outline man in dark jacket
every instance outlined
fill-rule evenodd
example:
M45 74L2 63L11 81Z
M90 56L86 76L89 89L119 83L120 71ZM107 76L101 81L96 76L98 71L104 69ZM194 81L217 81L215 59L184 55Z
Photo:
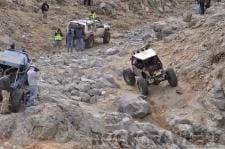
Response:
M74 31L71 29L70 28L67 34L66 39L67 48L68 52L72 53L73 49L74 41Z
M90 6L91 6L91 0L84 0L84 5L87 6L85 5Z
M84 48L84 36L85 38L84 27L83 26L79 24L75 31L76 46L76 49L79 50L83 50Z
M41 8L43 16L43 22L46 23L48 22L46 22L47 20L47 15L49 8L49 6L46 0L42 5Z

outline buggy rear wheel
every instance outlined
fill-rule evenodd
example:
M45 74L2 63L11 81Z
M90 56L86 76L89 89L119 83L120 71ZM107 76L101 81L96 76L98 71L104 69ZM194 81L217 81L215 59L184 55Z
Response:
M106 44L110 42L110 40L111 36L109 31L105 31L103 38L103 43Z
M138 88L139 90L142 94L147 96L149 94L148 83L145 79L141 77L142 78L138 78L137 82Z
M167 79L169 84L171 85L169 86L176 87L178 84L178 82L176 74L174 70L175 69L170 68L166 70L166 79Z
M127 69L123 71L123 77L125 82L129 85L134 86L136 82L135 75L131 69Z
M92 35L90 36L89 37L89 38L85 40L85 47L88 48L92 48L94 45L94 36Z

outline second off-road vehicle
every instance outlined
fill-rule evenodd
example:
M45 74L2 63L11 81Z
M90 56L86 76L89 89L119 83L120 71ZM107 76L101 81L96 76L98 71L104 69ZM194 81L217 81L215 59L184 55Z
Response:
M171 87L176 87L178 83L177 78L175 71L171 68L164 70L163 67L162 63L156 53L153 49L143 48L136 50L132 53L131 61L132 69L127 69L123 71L123 75L125 82L129 85L134 86L136 83L136 76L137 78L137 85L139 89L140 92L145 95L148 95L149 91L148 85L152 84L157 85L161 82L167 80Z
M28 83L27 82L27 72L29 69L30 65L30 61L27 54L25 52L12 50L6 50L2 52L0 52L0 93L2 89L3 90L10 92L9 106L9 110L12 112L17 112L19 111L21 107L21 103L24 102L24 95L26 94L27 90ZM0 95L0 103L2 99L3 98L1 94Z
M95 38L99 37L103 39L103 43L109 43L110 41L111 36L110 31L110 26L106 24L104 24L99 20L94 20L90 19L86 18L88 19L82 19L71 21L69 22L67 28L67 32L70 29L74 30L80 25L84 28L85 36L85 47L88 48L92 48L94 46L94 42Z

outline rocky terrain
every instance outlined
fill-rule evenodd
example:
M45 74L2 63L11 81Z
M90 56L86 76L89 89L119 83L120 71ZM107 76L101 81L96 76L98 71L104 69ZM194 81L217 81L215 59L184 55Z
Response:
M150 1L146 0L134 1L95 1L95 8L106 21L113 27L112 34L112 42L108 45L103 45L98 38L95 48L75 52L71 54L64 52L67 50L55 51L51 46L51 36L57 26L65 28L66 22L72 18L78 18L85 15L89 11L84 7L80 5L81 1L50 1L53 7L49 21L47 25L39 23L40 14L36 12L40 1L0 1L0 24L2 28L0 35L1 47L6 47L12 40L16 40L18 46L26 46L29 52L33 57L35 65L41 69L41 76L39 84L40 93L38 106L27 108L19 113L7 115L0 115L0 148L19 148L37 149L41 148L48 149L63 148L67 149L88 148L105 149L126 148L139 149L156 148L224 148L225 137L224 122L225 101L224 80L224 35L225 17L224 13L225 3L213 3L212 7L207 10L204 16L194 15L194 9L188 9L185 3L180 4L172 1ZM158 54L163 63L165 68L175 68L179 79L179 86L175 88L169 87L166 81L157 86L149 86L150 94L147 98L139 94L137 87L131 87L126 85L123 80L122 73L123 69L130 67L130 52L148 43ZM58 19L61 14L66 17ZM68 3L73 4L68 7ZM195 8L190 4L190 8ZM178 9L177 4L182 10Z

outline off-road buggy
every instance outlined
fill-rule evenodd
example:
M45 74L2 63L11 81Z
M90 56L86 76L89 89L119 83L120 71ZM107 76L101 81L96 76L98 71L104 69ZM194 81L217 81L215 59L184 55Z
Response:
M90 19L86 18L88 19L83 19L71 21L69 22L67 28L67 32L70 29L74 30L80 25L84 28L85 36L85 47L88 48L92 48L94 45L94 39L98 37L103 38L103 43L109 43L110 41L111 34L110 33L110 26L106 24L104 24L99 20L94 20Z
M125 81L128 85L134 86L136 82L136 76L137 78L137 85L139 89L140 92L145 95L148 95L149 91L148 85L156 85L160 84L160 82L167 80L171 87L176 87L178 83L177 78L175 71L171 68L164 70L163 67L162 63L154 50L150 49L142 48L138 50L136 50L132 53L131 60L132 69L127 69L123 71L123 77Z
M27 72L29 68L30 64L30 61L26 53L21 51L22 52L18 51L4 50L6 51L0 52L0 93L2 89L3 90L10 92L9 109L12 112L17 112L19 111L21 107L21 103L24 102L24 96L27 90L26 91L28 85L27 80ZM3 98L1 94L0 95L0 102L1 102Z

